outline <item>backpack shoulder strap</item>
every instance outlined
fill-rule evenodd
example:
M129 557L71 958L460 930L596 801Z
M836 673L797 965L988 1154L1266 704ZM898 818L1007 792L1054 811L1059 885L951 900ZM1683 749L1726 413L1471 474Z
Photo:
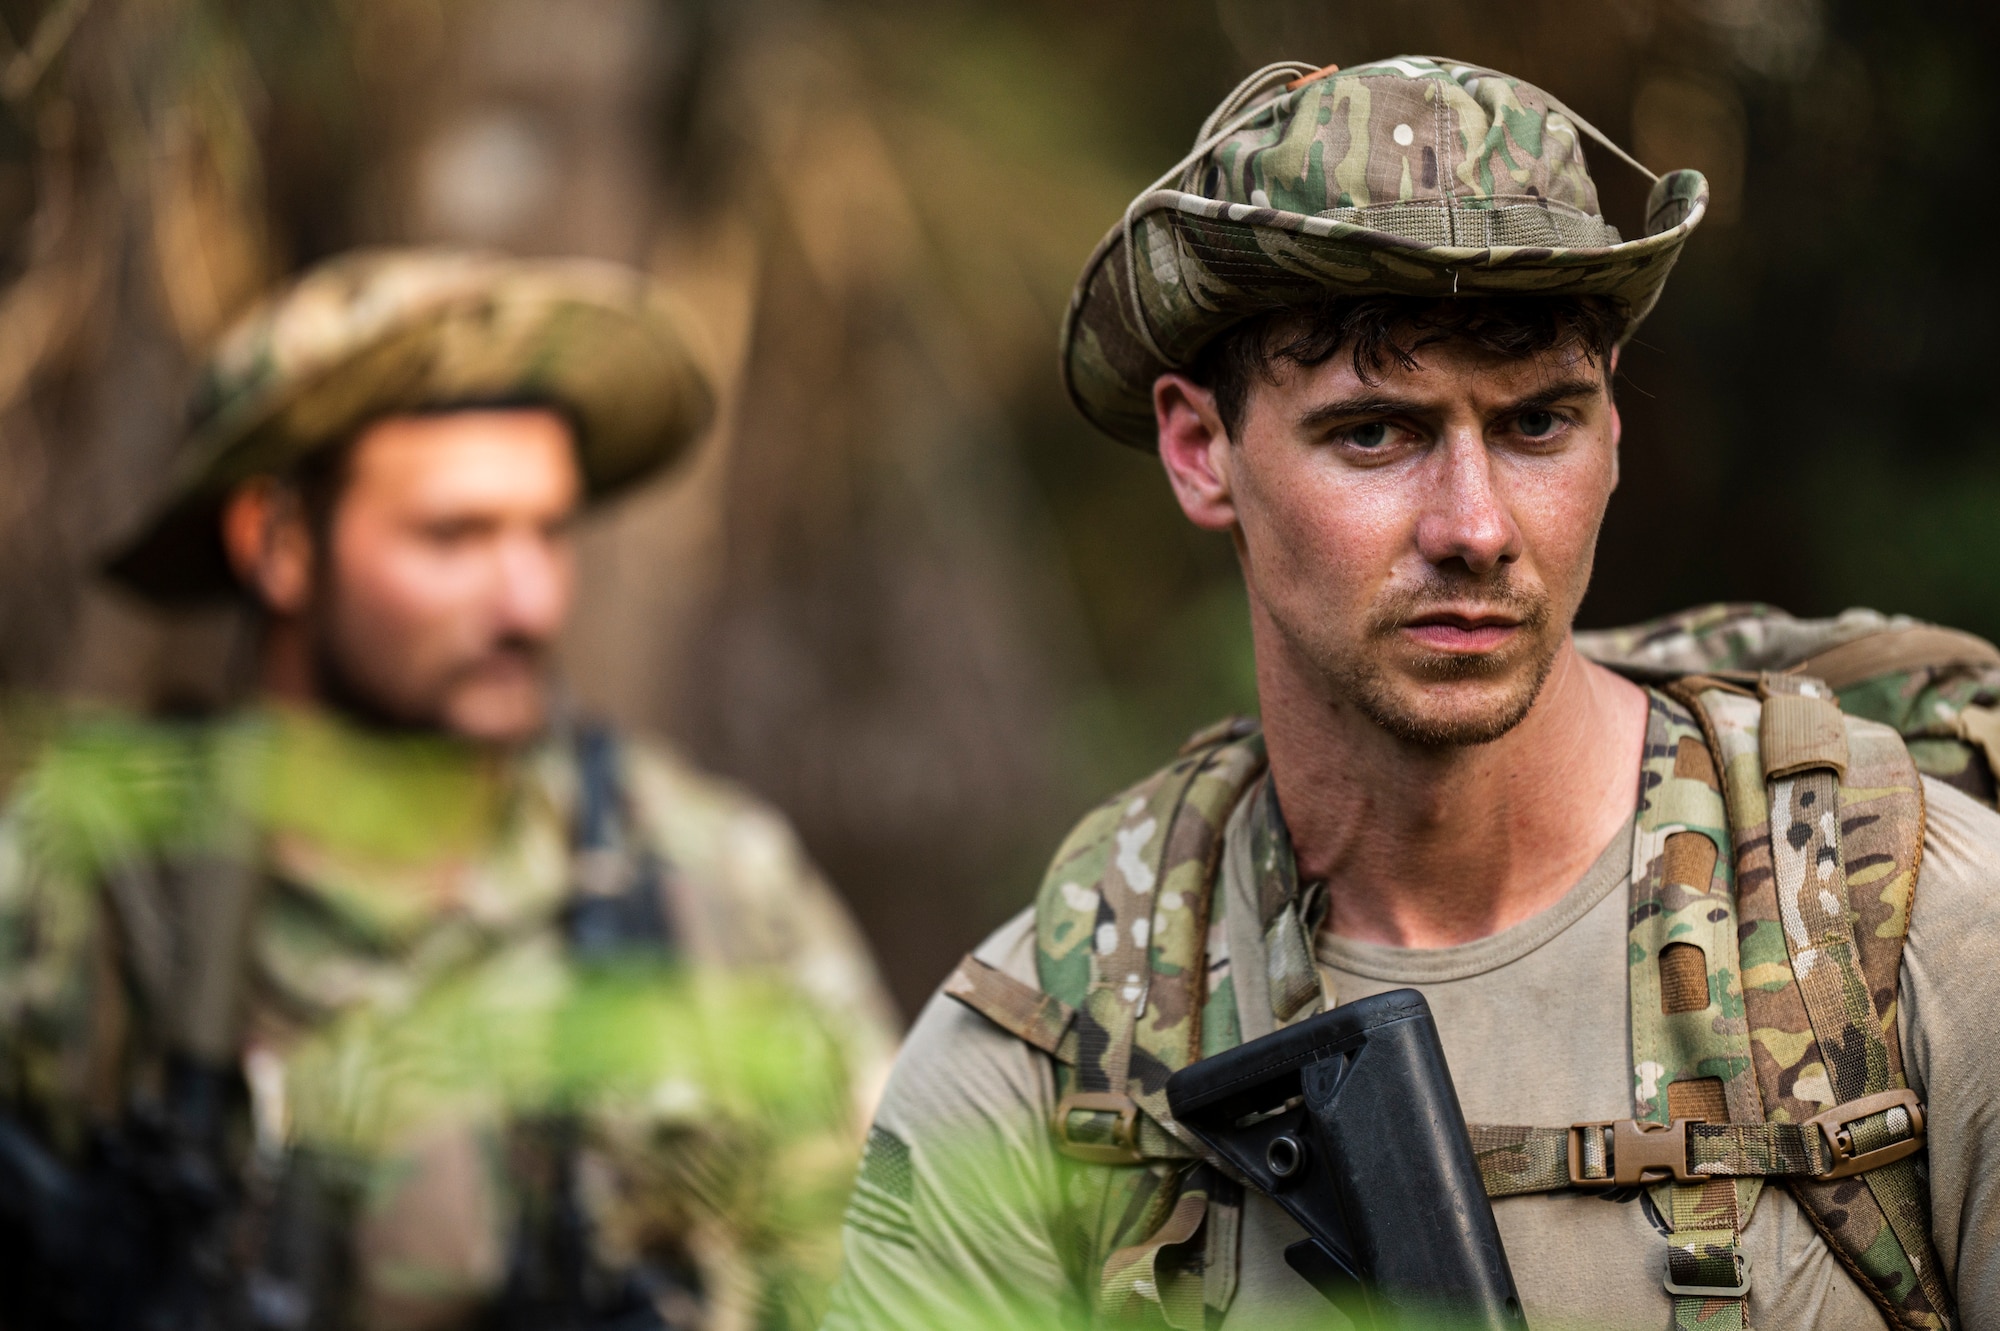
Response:
M1234 809L1266 771L1264 749L1254 723L1236 720L1210 728L1191 739L1174 762L1093 811L1069 834L1045 877L1036 906L1037 984L1031 985L973 957L964 959L943 991L1058 1061L1058 1099L1050 1127L1058 1150L1069 1160L1095 1169L1097 1187L1067 1189L1064 1221L1081 1268L1097 1286L1098 1317L1108 1324L1150 1315L1176 1329L1213 1325L1234 1297L1241 1186L1218 1173L1172 1119L1163 1090L1171 1073L1240 1038L1227 980L1211 987L1211 934L1221 923L1216 887L1225 828Z
M1262 740L1253 723L1233 719L1191 738L1175 761L1090 812L1065 839L1041 885L1036 904L1037 987L1028 985L971 956L946 981L943 991L1062 1063L1063 1094L1053 1127L1064 1153L1088 1162L1132 1164L1148 1158L1192 1158L1200 1153L1173 1123L1163 1092L1168 1075L1200 1058L1209 997L1207 957L1223 832L1232 810L1266 768Z
M1897 1328L1952 1326L1951 1299L1939 1276L1915 1152L1922 1148L1922 1110L1904 1082L1895 1016L1898 972L1923 835L1921 778L1901 738L1890 727L1843 715L1824 682L1789 673L1734 679L1691 676L1653 695L1633 856L1630 1010L1635 1118L1551 1129L1471 1125L1489 1195L1647 1183L1672 1231L1666 1272L1678 1327L1741 1328L1749 1280L1737 1242L1764 1180L1783 1179L1839 1258Z
M1898 973L1922 849L1924 816L1921 779L1902 739L1890 727L1842 714L1829 686L1806 675L1762 675L1756 695L1696 678L1673 689L1693 709L1707 734L1728 810L1739 912L1743 1003L1752 1038L1753 1067L1766 1119L1777 1124L1820 1125L1835 1154L1831 1174L1850 1173L1860 1182L1801 1173L1787 1180L1800 1204L1895 1327L1934 1328L1951 1325L1952 1305L1930 1237L1928 1200L1915 1157L1888 1158L1922 1132L1921 1110L1907 1092L1896 1021ZM1888 1162L1869 1167L1867 1155L1883 1149Z
M1845 714L1884 723L1901 735L1917 768L1991 806L2000 802L1994 774L2000 773L2000 648L1974 634L1859 607L1830 618L1799 619L1768 605L1720 604L1698 607L1627 627L1576 633L1577 646L1587 656L1642 683L1669 684L1686 675L1720 676L1754 690L1761 671L1807 676L1832 688Z

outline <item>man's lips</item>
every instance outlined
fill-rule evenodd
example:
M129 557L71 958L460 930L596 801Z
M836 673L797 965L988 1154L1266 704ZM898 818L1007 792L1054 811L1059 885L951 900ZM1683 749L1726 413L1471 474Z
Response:
M1505 643L1520 627L1520 619L1510 615L1487 612L1432 612L1412 618L1402 626L1402 632L1431 650L1460 653L1476 653L1490 651Z

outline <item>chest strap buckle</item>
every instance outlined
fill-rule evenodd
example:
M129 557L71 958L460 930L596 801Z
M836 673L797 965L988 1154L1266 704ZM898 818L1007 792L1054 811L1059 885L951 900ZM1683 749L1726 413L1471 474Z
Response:
M1052 1116L1052 1128L1057 1148L1064 1156L1086 1163L1118 1165L1140 1164L1145 1159L1137 1147L1139 1107L1130 1096L1113 1092L1072 1092L1061 1097ZM1094 1130L1082 1141L1073 1136L1078 1116L1088 1116L1087 1121ZM1105 1114L1113 1117L1107 1131L1099 1127Z
M1569 1180L1572 1186L1586 1189L1636 1186L1671 1179L1684 1182L1701 1180L1689 1170L1687 1127L1692 1120L1676 1119L1666 1126L1627 1120L1571 1124L1567 1136Z
M1827 1141L1835 1165L1821 1177L1834 1180L1862 1173L1914 1154L1925 1146L1925 1109L1912 1089L1905 1088L1862 1097L1836 1106L1807 1121L1809 1126L1818 1127ZM1881 1131L1862 1131L1862 1121L1878 1115L1886 1115ZM1895 1135L1897 1139L1871 1145L1885 1132ZM1899 1125L1895 1114L1900 1110L1906 1122Z

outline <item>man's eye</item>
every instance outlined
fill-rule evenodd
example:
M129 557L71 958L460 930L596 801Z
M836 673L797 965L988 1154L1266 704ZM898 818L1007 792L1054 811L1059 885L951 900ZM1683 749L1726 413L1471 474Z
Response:
M1516 426L1519 433L1530 438L1541 438L1553 433L1560 423L1560 419L1554 412L1546 410L1536 410L1524 413L1517 419Z
M1379 449L1391 441L1392 427L1386 422L1371 422L1352 427L1343 433L1346 442L1365 450Z
M465 544L480 534L480 524L468 521L449 521L429 524L423 529L424 535L431 543L444 546L455 546Z

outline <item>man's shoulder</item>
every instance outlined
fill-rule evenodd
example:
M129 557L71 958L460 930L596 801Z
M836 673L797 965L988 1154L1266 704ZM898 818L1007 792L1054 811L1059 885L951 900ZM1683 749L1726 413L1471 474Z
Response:
M682 869L726 861L746 868L791 875L806 868L796 832L785 815L739 782L701 768L669 742L652 735L626 734L620 736L622 776L634 814Z
M821 875L786 816L738 783L700 768L670 744L653 736L621 735L622 773L635 818L671 867L670 877L690 929L694 954L729 964L804 966L815 973L805 978L851 1006L882 1008L880 988L870 951L842 901Z
M2000 813L1946 782L1927 775L1923 781L1925 801L1924 847L1910 914L1910 947L1934 947L1946 935L1973 928L1985 930L2000 916Z
M975 958L1012 979L1028 984L1036 984L1036 911L1032 905L1021 910L991 933L972 951Z

